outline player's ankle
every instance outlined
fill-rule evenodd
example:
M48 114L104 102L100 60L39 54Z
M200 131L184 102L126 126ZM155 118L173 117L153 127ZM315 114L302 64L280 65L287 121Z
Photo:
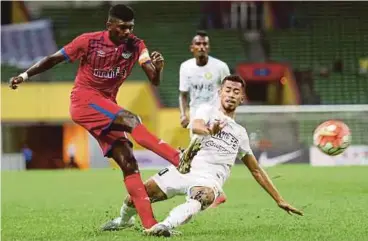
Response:
M155 219L153 219L151 220L147 222L147 221L143 224L142 224L145 229L150 229L151 228L158 223Z
M169 228L169 229L173 229L174 227L171 223L166 220L163 221L158 223L161 224Z

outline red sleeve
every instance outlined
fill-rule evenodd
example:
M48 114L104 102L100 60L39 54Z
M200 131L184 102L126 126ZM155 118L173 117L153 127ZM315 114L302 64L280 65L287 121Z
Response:
M87 51L88 41L88 37L84 34L82 34L74 39L74 40L63 47L61 51L65 58L68 62L73 62L78 59L79 59L84 55L85 55Z
M138 50L139 56L138 61L140 65L144 64L145 63L152 61L151 60L148 49L147 48L144 42L145 41L140 41L138 45Z

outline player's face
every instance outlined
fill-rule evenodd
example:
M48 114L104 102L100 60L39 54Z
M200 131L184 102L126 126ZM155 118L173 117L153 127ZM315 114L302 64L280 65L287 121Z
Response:
M126 22L123 21L118 19L112 19L114 20L109 20L107 23L107 28L110 33L110 37L115 41L122 43L128 39L129 35L133 32L134 24L134 20Z
M209 39L207 36L203 37L198 35L194 37L192 41L192 45L190 47L191 52L193 53L194 57L206 57L208 56L209 48Z
M224 110L229 111L227 112L235 111L235 110L244 100L244 92L242 84L238 82L230 81L229 80L224 82L220 90L220 94L221 104Z

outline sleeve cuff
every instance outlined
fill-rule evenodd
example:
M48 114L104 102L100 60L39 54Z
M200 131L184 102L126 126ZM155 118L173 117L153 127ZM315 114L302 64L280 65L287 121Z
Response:
M66 61L69 62L70 62L70 58L66 52L64 48L63 49L62 47L61 52L65 58Z

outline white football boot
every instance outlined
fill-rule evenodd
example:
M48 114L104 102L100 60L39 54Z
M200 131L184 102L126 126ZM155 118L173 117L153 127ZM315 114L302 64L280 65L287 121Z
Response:
M182 234L181 232L171 229L165 225L161 223L158 223L156 224L150 228L143 231L144 234L148 236L159 236L168 237L180 235Z
M115 231L127 228L134 226L135 222L135 217L133 216L126 222L123 221L121 217L118 217L104 224L101 228L102 231Z

